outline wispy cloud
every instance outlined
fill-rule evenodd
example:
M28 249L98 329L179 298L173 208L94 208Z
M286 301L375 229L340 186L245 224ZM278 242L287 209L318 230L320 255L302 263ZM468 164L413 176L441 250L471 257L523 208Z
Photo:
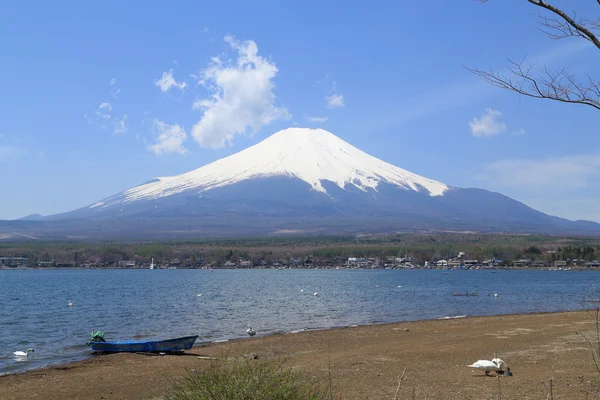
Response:
M323 123L327 121L328 119L328 117L327 117L308 116L305 118L310 122L319 123Z
M495 161L484 165L478 177L482 186L495 191L499 191L526 204L535 209L549 214L571 219L582 219L600 222L600 211L597 200L600 195L600 151L597 152L548 157L537 159L510 159Z
M121 90L119 89L121 88L113 88L115 89L110 91L110 95L115 99L118 99L118 96ZM110 79L109 84L111 86L115 87L115 86L117 82L116 77L115 79L114 77Z
M114 126L113 135L120 135L125 133L129 130L128 129L126 125L126 122L128 118L127 114L124 114L121 118L117 117L114 118Z
M327 107L331 109L345 107L343 95L337 94L333 94L325 98L327 102Z
M103 112L97 110L95 113L97 117L105 120L109 120L111 117L111 115L107 113L103 113Z
M518 129L514 131L513 130L513 135L517 136L521 136L526 134L526 130L524 128L520 128Z
M479 102L490 96L504 93L503 91L484 82L465 71L465 78L450 81L436 87L431 88L411 97L406 98L395 108L394 117L385 123L393 125L417 120ZM563 60L576 55L587 49L594 48L584 41L570 41L558 45L545 52L528 57L533 61L537 61L540 66L546 65L551 67ZM493 70L508 75L509 71L504 66L499 66ZM490 66L483 66L484 69Z
M253 40L239 41L229 35L223 38L238 55L236 62L224 62L219 58L213 57L211 65L200 73L200 83L212 91L213 95L209 98L199 100L194 103L193 107L203 111L203 116L193 127L191 133L194 139L201 147L218 148L231 144L237 135L252 134L258 131L261 127L279 119L287 119L291 117L290 113L284 107L276 107L273 80L278 71L274 63L258 55L258 46Z
M113 110L111 104L107 102L104 102L100 104L99 109L105 109L109 111Z
M562 196L558 195L552 196L537 196L525 197L521 199L526 204L535 209L546 213L550 215L554 215L573 220L584 220L600 222L600 211L598 204L597 196L582 195L580 194L574 195L569 192Z
M189 151L182 145L187 139L187 135L184 129L179 124L169 125L155 118L153 125L153 130L156 136L156 143L148 146L148 150L158 155L172 153L186 154Z
M476 137L491 136L499 134L506 130L506 125L501 121L502 113L496 110L489 108L488 107L479 118L475 117L469 122L469 127L470 125L472 135Z
M594 185L600 180L600 152L596 153L547 157L535 160L523 159L511 159L495 161L485 166L482 178L504 187L515 188L534 193L542 189L563 192L569 189L579 189Z
M174 87L183 90L187 85L185 81L179 82L176 81L173 75L173 71L171 68L168 72L163 72L162 76L159 80L155 81L155 85L159 87L162 92L166 92Z
M118 99L118 96L121 90L119 89L121 88L117 88L115 91L110 93L113 98Z

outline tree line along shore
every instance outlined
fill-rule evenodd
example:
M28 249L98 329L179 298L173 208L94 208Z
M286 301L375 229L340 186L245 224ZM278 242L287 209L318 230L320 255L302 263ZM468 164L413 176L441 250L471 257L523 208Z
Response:
M157 268L410 268L548 268L556 269L573 268L600 268L600 238L554 237L530 235L520 235L440 233L414 235L403 234L382 236L348 237L285 237L218 240L194 240L139 242L133 241L111 242L78 242L74 241L52 242L25 241L19 242L0 242L0 268L148 268L153 260Z

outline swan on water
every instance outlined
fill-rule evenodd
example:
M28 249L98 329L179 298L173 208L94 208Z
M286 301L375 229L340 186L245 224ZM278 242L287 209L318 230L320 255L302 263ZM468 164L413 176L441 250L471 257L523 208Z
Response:
M314 296L318 296L318 292L314 292L313 295Z
M490 371L498 371L502 369L505 364L500 358L495 358L491 361L487 360L479 360L472 364L467 366L469 367L482 370L488 377Z
M34 352L34 349L32 348L28 348L26 352L20 351L14 351L13 354L16 357L28 357L30 352Z
M70 299L67 305L68 307L72 307L73 305L72 301Z
M249 326L247 330L247 333L251 338L255 336L256 334L257 333L253 330L251 326Z

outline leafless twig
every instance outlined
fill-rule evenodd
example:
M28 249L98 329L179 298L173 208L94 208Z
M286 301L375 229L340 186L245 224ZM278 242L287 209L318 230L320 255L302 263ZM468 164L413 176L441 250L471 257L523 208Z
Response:
M467 68L468 70L494 86L507 89L528 97L548 99L566 103L587 105L600 110L600 81L588 74L578 77L566 68L550 71L545 67L542 72L535 68L537 63L525 63L525 58L519 62L508 59L508 69L511 76L495 72L471 68ZM539 22L542 32L552 39L561 39L569 37L579 37L591 42L596 48L600 49L600 18L590 19L579 18L575 13L571 15L543 0L526 0L530 3L544 9L553 14L551 17L539 15ZM478 0L483 3L490 0ZM600 5L600 0L595 1Z

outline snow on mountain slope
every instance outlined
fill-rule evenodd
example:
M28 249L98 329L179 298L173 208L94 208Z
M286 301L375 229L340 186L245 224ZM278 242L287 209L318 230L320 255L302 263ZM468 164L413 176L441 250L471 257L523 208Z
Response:
M301 179L311 185L314 190L327 193L320 181L326 180L333 182L342 189L347 185L353 185L364 191L370 188L376 190L379 183L384 182L410 190L427 193L431 196L442 196L449 189L445 184L425 178L380 160L360 150L327 131L320 129L290 128L278 132L259 143L242 151L187 173L178 176L158 178L95 204L89 208L102 207L139 200L151 200L191 190L202 192L250 179L267 177L282 176Z

